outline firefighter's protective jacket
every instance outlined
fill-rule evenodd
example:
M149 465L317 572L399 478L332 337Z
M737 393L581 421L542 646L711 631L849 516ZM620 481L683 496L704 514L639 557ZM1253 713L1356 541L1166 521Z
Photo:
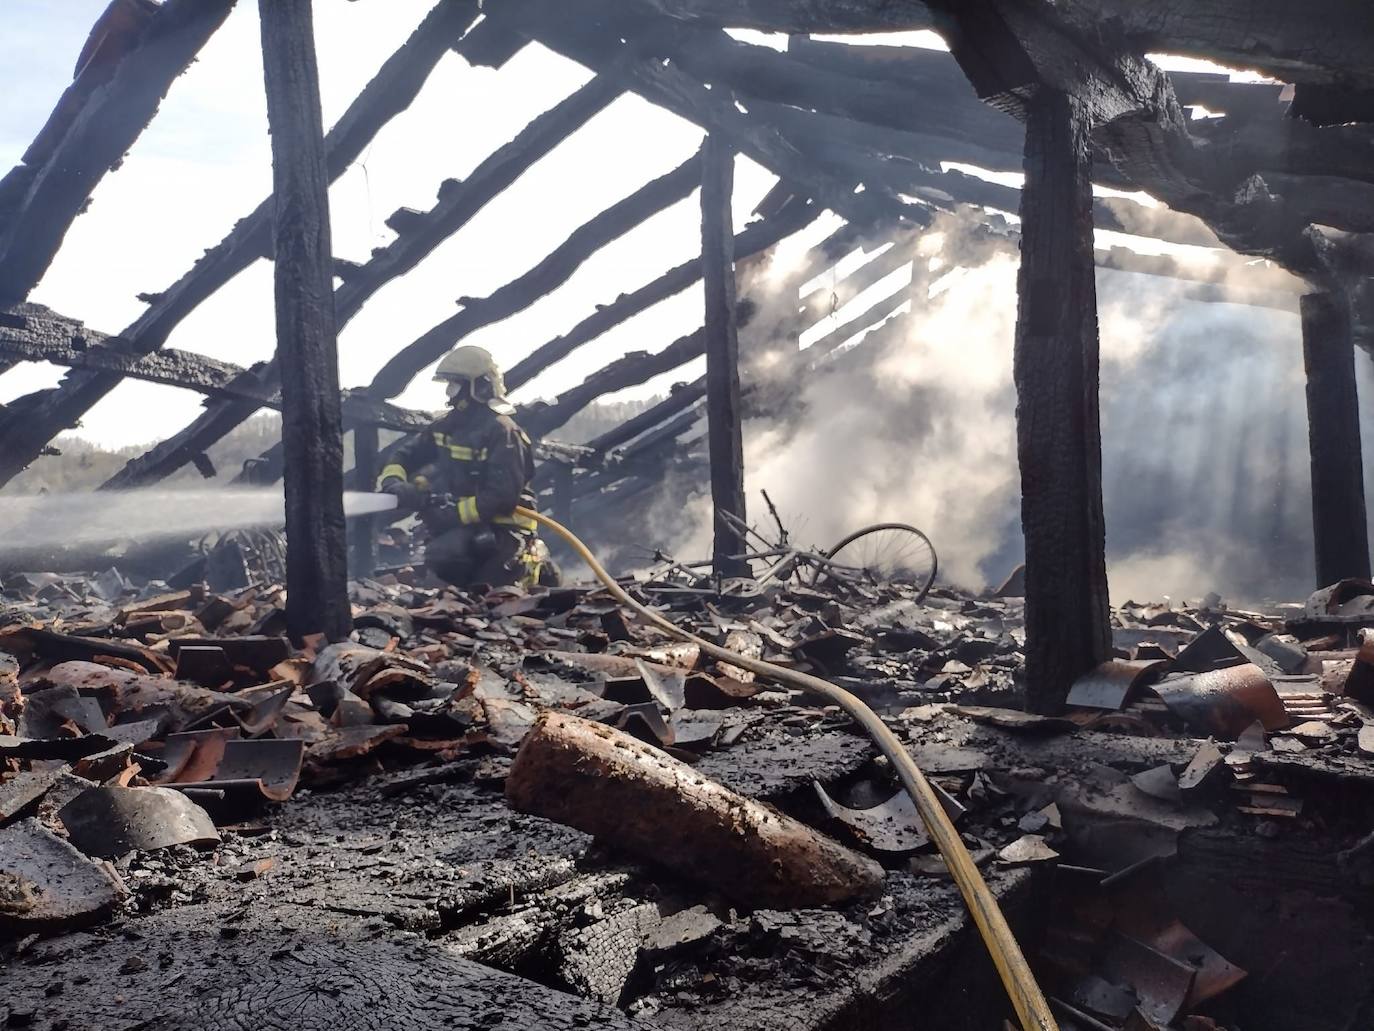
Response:
M490 523L528 531L536 529L534 522L514 516L515 507L535 508L531 483L534 472L533 449L529 438L510 416L480 403L471 403L460 409L454 408L400 448L379 476L379 487L396 478L413 483L423 476L433 494L447 494L456 499L456 520L463 525Z

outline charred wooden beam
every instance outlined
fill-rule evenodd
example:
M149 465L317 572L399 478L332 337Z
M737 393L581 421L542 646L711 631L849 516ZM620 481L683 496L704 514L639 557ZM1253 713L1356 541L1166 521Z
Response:
M272 137L274 197L273 250L278 351L282 359L284 474L287 550L287 630L295 640L320 632L330 640L344 640L353 628L348 596L342 466L342 420L340 411L332 280L333 272L327 189L329 182L314 44L311 0L259 0L268 114Z
M698 163L694 157L672 171L640 188L579 227L558 247L530 270L482 298L462 298L463 309L440 323L394 355L375 376L370 387L376 397L391 397L401 392L419 371L442 356L447 350L474 330L505 318L529 306L540 297L564 283L590 255L655 214L686 198L696 186Z
M1026 111L1026 181L1021 205L1022 234L1014 360L1026 567L1026 668L1028 708L1042 713L1059 711L1074 680L1104 661L1110 653L1109 606L1106 575L1099 411L1099 353L1091 207L1089 113L1073 98L1057 90L1040 89Z
M478 15L477 0L441 0L403 46L393 54L345 112L327 138L329 174L335 178L351 165L382 126L411 103L438 61ZM251 262L271 253L272 198L267 199L168 289L153 296L145 313L119 335L131 353L148 353L161 347L181 319ZM0 485L26 467L54 435L77 423L86 412L120 383L119 376L98 372L74 372L56 388L41 393L28 408L25 419L0 418Z
M529 168L598 114L620 95L620 87L603 77L596 77L533 120L511 140L482 161L465 180L449 180L441 185L436 207L398 230L398 238L385 248L374 252L369 262L345 280L337 292L336 303L349 319L380 287L413 269L420 261L472 219L488 203L516 181Z
M1350 319L1346 298L1332 293L1313 293L1301 297L1302 332L1310 447L1316 587L1326 586L1348 577L1369 578L1371 569L1367 529L1360 423Z
M648 4L665 14L682 21L787 33L861 33L935 28L936 23L928 6L918 0L894 0L876 4L868 0L690 0L647 0Z
M77 369L111 372L129 378L191 390L215 399L225 399L257 409L282 407L279 389L262 385L258 366L247 368L179 349L164 348L146 355L133 355L119 348L120 340L38 305L24 304L0 310L0 354L17 360L44 361ZM433 415L371 400L358 392L342 392L343 413L351 420L411 433L428 425Z
M370 262L352 269L335 292L336 319L340 330L380 287L410 270L534 164L606 106L619 91L602 79L595 79L529 123L520 133L481 162L465 181L450 180L441 186L437 205L407 225L394 242L374 252ZM236 401L212 405L186 428L131 461L103 486L113 488L126 488L156 482L180 468L189 456L210 446L252 415L256 409ZM264 389L275 386L280 376L275 357L259 376Z
M117 4L108 9L77 65L76 78L24 160L0 182L0 304L23 301L48 269L73 221L82 212L103 176L117 166L156 113L164 96L229 14L235 0L168 0L157 9L118 27L113 22L134 11L134 4Z
M677 384L672 387L667 398L588 442L590 447L603 454L629 442L700 401L706 395L706 381L704 376L689 384Z
M853 181L804 157L780 132L739 110L725 91L714 92L674 64L644 54L652 49L644 35L661 30L661 21L657 23L618 11L613 14L585 2L553 3L543 0L512 0L487 15L501 18L505 26L616 80L630 90L713 133L816 200L850 218L863 221L883 212L926 225L931 217L926 209L879 188L855 193Z
M711 476L711 495L714 513L713 570L719 576L750 576L748 563L737 557L747 551L742 533L724 517L728 514L743 523L746 517L740 397L738 330L736 319L736 287L733 246L732 209L734 154L724 140L708 133L701 155L702 265L705 290L704 344L706 355L707 411Z
M1142 3L1137 0L1065 0L1058 5L1083 23L1109 24L1136 49L1195 56L1238 67L1255 69L1287 82L1333 83L1348 86L1374 87L1374 8L1341 0L1316 0L1299 6L1280 0L1251 0L1242 4L1229 0L1189 0L1188 4Z
M705 331L700 329L676 340L658 352L633 351L623 355L559 395L552 403L536 402L522 408L519 421L530 434L537 437L552 432L598 398L606 394L642 384L655 377L680 367L705 353Z
M1019 154L1021 132L1016 120L981 103L951 57L942 51L922 51L922 61L943 66L941 81L913 89L911 82L835 69L813 53L812 61L798 60L793 53L741 42L718 30L684 27L655 39L659 50L702 81L727 86L739 93L746 107L753 111L751 99L836 116L873 126L939 140L956 147L971 148L975 154L999 153L1013 159Z
M598 306L597 310L566 333L538 347L509 370L505 376L508 388L514 390L525 384L579 347L655 304L686 289L701 278L701 258L692 258L638 289L619 296L611 303ZM745 228L735 238L736 253L741 257L757 254L807 225L820 214L820 208L799 197L793 197L786 202L778 212Z

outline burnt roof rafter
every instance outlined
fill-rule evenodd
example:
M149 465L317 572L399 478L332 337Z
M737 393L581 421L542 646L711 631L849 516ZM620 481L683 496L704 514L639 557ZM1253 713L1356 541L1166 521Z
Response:
M538 161L617 97L619 90L603 79L593 79L532 121L512 139L483 160L465 180L448 180L440 186L438 201L428 212L415 212L403 220L393 218L399 235L386 247L375 250L369 262L348 267L340 277L344 281L335 291L336 321L341 330L379 289L416 266ZM189 455L199 454L254 414L257 409L242 401L228 399L212 404L188 426L131 460L104 486L124 488L156 482L183 466ZM280 375L275 357L258 373L264 388L274 387Z
M60 248L68 230L106 173L114 169L155 115L168 90L227 17L236 0L168 0L152 13L140 16L141 25L114 34L126 48L116 53L106 53L122 45L108 38L87 47L73 83L19 166L0 181L0 304L23 301L40 280ZM101 22L114 18L125 5L111 6Z
M410 105L437 63L479 14L477 0L439 0L414 34L387 60L326 136L328 172L335 178L354 162L381 127ZM272 201L270 196L167 290L145 297L150 303L144 314L119 335L123 347L135 355L161 348L174 328L200 303L254 261L269 254ZM0 436L6 444L0 451L0 484L7 482L31 462L54 435L78 423L82 416L121 381L117 374L93 370L71 371L60 385L33 398L25 419L0 418Z

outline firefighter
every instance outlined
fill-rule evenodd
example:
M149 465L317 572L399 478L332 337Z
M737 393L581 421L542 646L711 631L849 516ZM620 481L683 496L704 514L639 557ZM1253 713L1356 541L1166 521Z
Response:
M488 351L474 346L462 346L450 352L437 366L435 379L446 384L450 410L400 449L379 476L379 489L397 496L400 510L418 512L430 534L425 554L431 571L440 578L463 589L477 584L533 586L538 580L545 551L533 520L515 515L516 506L533 509L535 503L531 485L534 470L531 440L512 418L515 409L506 399L502 374Z

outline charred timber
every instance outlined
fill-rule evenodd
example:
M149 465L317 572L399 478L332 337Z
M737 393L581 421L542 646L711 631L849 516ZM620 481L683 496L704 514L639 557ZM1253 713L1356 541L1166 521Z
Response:
M552 432L602 395L642 384L658 376L672 371L705 354L706 341L704 328L679 338L658 352L629 352L593 373L549 403L537 402L523 407L520 417L521 425L535 437Z
M122 53L110 54L110 37L85 52L72 87L65 93L47 127L19 165L0 184L0 303L22 302L35 287L57 253L68 230L106 173L118 167L124 156L155 115L164 96L233 9L234 0L168 0L128 35L134 36Z
M613 302L603 305L567 333L540 346L511 368L505 377L508 388L513 390L525 384L579 347L655 304L686 289L701 277L701 258L693 258L634 291L618 296ZM748 226L735 237L736 254L741 257L757 254L808 225L821 213L819 207L794 196L776 213L764 220Z
M1027 109L1025 181L1021 209L1022 233L1014 359L1026 581L1026 672L1028 709L1039 712L1059 711L1074 680L1107 659L1110 652L1109 608L1106 573L1099 414L1099 352L1091 206L1089 115L1074 98L1055 90L1041 89Z
M883 213L928 225L931 216L925 208L877 188L856 193L852 180L807 158L777 130L739 110L726 90L714 92L677 65L644 55L645 41L635 36L644 29L643 19L610 18L601 7L594 10L585 3L554 4L541 0L513 0L487 16L502 18L502 24L593 70L608 75L646 99L706 129L824 205L852 219L863 221Z
M352 163L380 128L412 102L435 65L479 13L476 0L441 0L411 37L385 64L335 125L328 138L330 176L336 177ZM208 296L258 258L271 254L272 198L267 199L168 289L150 297L150 306L138 320L120 334L132 353L148 353L161 347L177 324ZM58 387L41 393L22 422L0 418L0 485L9 480L37 456L52 436L77 423L84 414L120 382L119 376L98 372L71 373Z
M436 326L393 356L374 377L370 387L376 397L390 397L400 393L417 373L474 330L508 317L531 304L565 282L590 255L655 214L686 198L695 188L699 163L693 157L669 173L645 185L579 227L563 243L530 270L482 298L464 298L462 310Z
M332 280L333 271L327 190L329 182L314 43L311 0L259 0L264 70L273 159L274 221L273 243L277 346L282 359L284 474L287 551L286 629L296 641L319 632L331 640L344 640L353 628L348 595L342 465L342 421L340 412Z
M196 391L212 398L227 398L254 408L281 408L281 398L278 389L262 387L257 367L247 369L210 357L167 347L146 355L132 355L118 347L119 340L38 305L24 304L0 310L0 354L19 360L44 361L73 368L113 372L125 377ZM355 392L343 391L342 407L349 420L409 432L428 426L432 415L382 402L377 404Z
M868 0L722 0L645 0L649 5L669 16L683 21L784 33L850 33L928 29L937 27L928 4L914 0L895 0L876 4Z
M349 269L342 285L335 292L336 319L340 330L381 286L410 270L534 164L606 106L619 91L597 78L535 119L512 140L495 151L464 181L449 180L441 188L438 202L432 210L405 224L392 244L376 251L368 263ZM211 406L186 428L132 460L103 486L124 488L156 482L180 468L191 455L206 449L254 414L256 408L244 403L228 401ZM279 382L279 370L275 357L261 373L260 386L265 390Z
M724 518L727 514L742 522L746 519L740 392L736 283L732 207L734 154L724 139L708 133L701 155L702 264L705 299L704 345L706 357L707 411L711 493L714 514L713 569L718 577L750 576L749 563L737 557L747 551L742 532Z
M1060 7L1081 24L1109 23L1135 50L1175 53L1204 58L1229 65L1259 70L1286 82L1339 84L1349 87L1374 87L1374 7L1345 0L1315 0L1298 6L1282 0L1190 0L1186 3L1145 3L1138 0L1061 0Z
M695 404L705 396L706 384L704 376L688 384L675 384L671 389L668 397L614 428L587 442L592 449L603 454L628 443L644 433Z
M1316 587L1324 587L1349 577L1370 578L1370 565L1359 411L1349 310L1345 297L1331 293L1314 293L1300 298L1310 448Z

